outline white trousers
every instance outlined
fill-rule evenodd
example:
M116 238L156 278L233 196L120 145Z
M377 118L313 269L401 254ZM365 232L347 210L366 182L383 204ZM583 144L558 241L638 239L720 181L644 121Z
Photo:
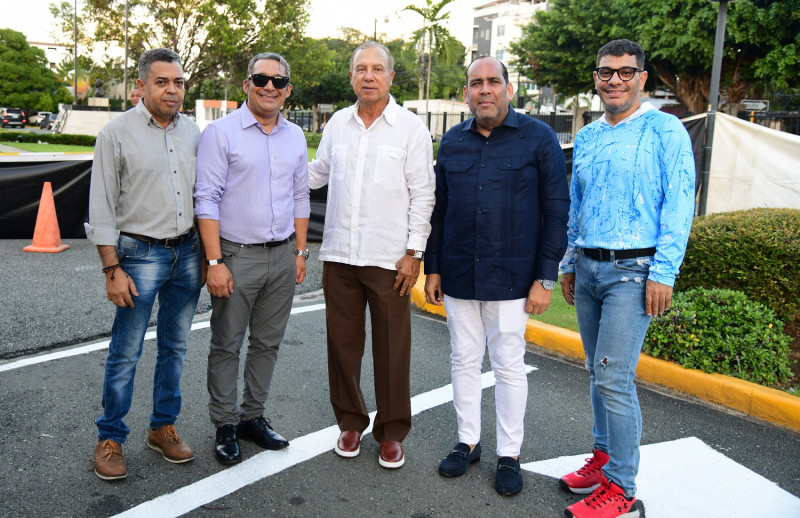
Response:
M479 443L481 431L481 367L487 344L492 368L496 381L495 389L497 456L519 456L524 433L524 415L526 410L528 387L524 361L525 347L524 332L529 315L524 311L526 299L499 301L482 301L458 299L444 295L444 302L451 339L451 375L453 387L455 409L457 414L459 441L468 444Z

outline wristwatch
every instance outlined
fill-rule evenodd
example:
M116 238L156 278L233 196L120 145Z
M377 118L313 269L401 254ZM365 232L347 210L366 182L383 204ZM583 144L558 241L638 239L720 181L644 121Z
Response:
M309 250L307 249L303 250L295 250L294 253L297 256L301 256L306 259L310 258L309 257Z
M424 257L424 251L422 250L411 250L407 253L415 259L422 260Z
M553 290L556 284L556 282L552 280L538 279L535 281L538 282L542 285L545 290L551 291Z
M207 260L206 263L209 266L217 265L219 264L223 264L223 262L222 258L218 258L220 259Z

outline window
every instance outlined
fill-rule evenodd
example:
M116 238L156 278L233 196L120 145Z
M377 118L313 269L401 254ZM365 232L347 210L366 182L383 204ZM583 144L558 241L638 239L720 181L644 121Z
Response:
M505 51L503 50L497 50L496 53L495 58L501 61L505 60L504 59Z
M504 36L505 32L505 26L503 25L498 25L497 28L497 36Z

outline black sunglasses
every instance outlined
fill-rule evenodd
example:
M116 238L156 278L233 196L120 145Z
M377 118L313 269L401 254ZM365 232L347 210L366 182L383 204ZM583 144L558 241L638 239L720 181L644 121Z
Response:
M270 76L265 74L251 74L247 79L251 80L254 85L259 88L264 87L268 84L269 81L272 81L273 87L277 89L282 89L288 86L291 77L278 75L274 76Z

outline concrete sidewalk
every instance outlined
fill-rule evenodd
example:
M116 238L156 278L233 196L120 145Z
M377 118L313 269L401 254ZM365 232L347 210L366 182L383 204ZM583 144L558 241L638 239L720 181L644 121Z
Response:
M800 431L800 397L739 379L718 374L708 374L698 370L684 368L676 364L651 357L642 353L637 368L637 380L650 383L736 411L796 431ZM531 320L527 323L526 340L529 344L560 356L576 360L585 360L580 334L576 332ZM442 316L446 316L444 308L426 303L424 293L425 275L421 275L412 291L412 302L421 309Z

